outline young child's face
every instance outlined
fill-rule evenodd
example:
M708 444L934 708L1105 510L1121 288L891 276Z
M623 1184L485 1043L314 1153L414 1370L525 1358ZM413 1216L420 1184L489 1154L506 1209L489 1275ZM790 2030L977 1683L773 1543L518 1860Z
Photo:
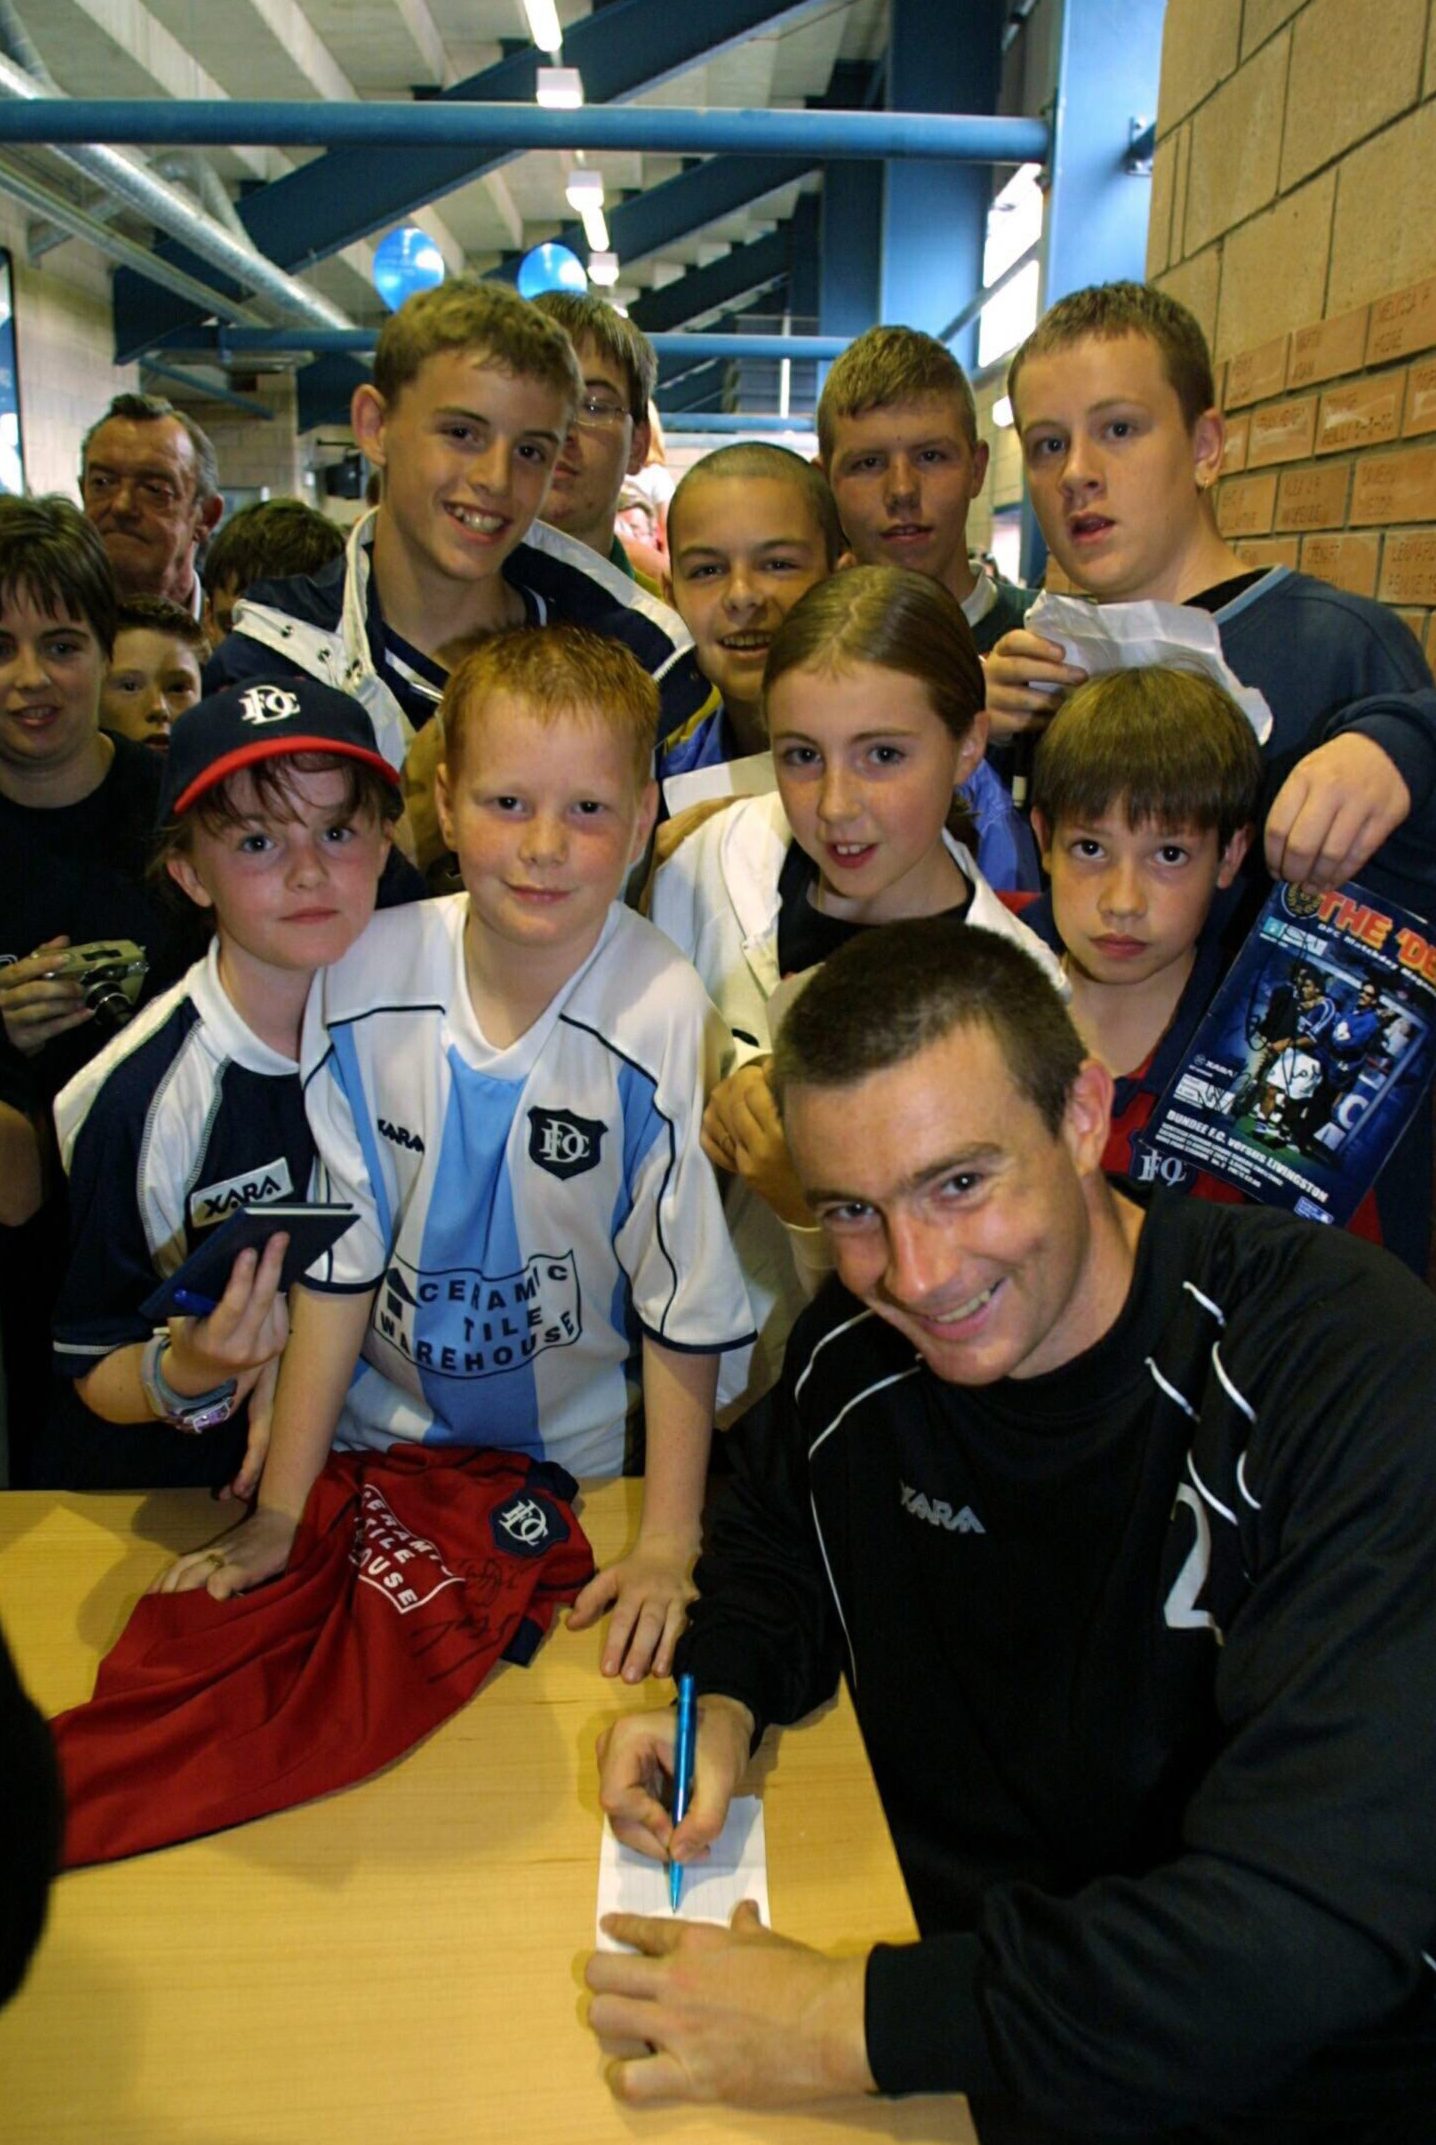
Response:
M170 728L175 718L202 696L199 652L184 641L154 628L125 627L118 633L101 700L102 726L163 753L168 749Z
M1183 600L1197 590L1187 585L1186 560L1207 531L1199 486L1214 481L1220 462L1223 428L1215 411L1188 425L1156 344L1143 334L1132 333L1108 340L1091 337L1023 365L1017 381L1018 415L1029 493L1047 545L1066 574L1082 589L1105 600Z
M985 723L980 716L960 745L937 714L921 681L865 662L843 672L800 670L786 672L768 692L769 728L779 791L796 840L818 867L829 913L871 923L931 913L951 901L951 873L942 834L954 787L970 772L985 744Z
M54 772L82 758L94 743L106 660L97 635L86 621L42 609L18 586L0 604L0 761L30 774Z
M346 776L339 767L310 771L287 768L284 792L291 816L263 808L248 770L232 776L230 795L244 819L212 830L196 815L188 853L171 857L168 867L177 884L201 907L213 909L224 955L255 977L313 971L340 958L363 930L374 910L379 878L390 850L390 832L369 807L350 816L345 811Z
M380 514L418 581L480 581L497 574L541 509L570 415L563 393L541 381L502 370L481 350L453 349L431 354L388 406L372 387L361 388L355 398L354 425L364 451L385 470Z
M766 654L779 625L801 596L831 573L824 534L802 489L779 478L716 477L689 481L676 518L670 516L670 598L693 636L699 669L728 701L750 706L759 699Z
M623 366L585 339L576 346L587 399L602 407L606 415L596 419L579 412L560 451L544 507L544 520L584 542L612 522L624 476L642 468L649 442L649 425L635 426L629 407L631 391Z
M1044 865L1050 876L1054 915L1059 935L1077 967L1096 983L1144 983L1172 964L1186 959L1201 933L1216 890L1230 886L1248 846L1251 828L1241 829L1223 849L1216 829L1172 828L1145 822L1135 830L1128 826L1121 799L1089 822L1060 821L1051 830L1033 813Z
M636 780L629 743L598 710L539 722L511 697L500 692L465 722L455 767L440 767L435 795L445 841L456 854L471 906L471 924L511 948L571 955L574 969L588 956L630 867L647 841L656 808L656 785Z
M213 588L205 587L204 627L212 645L216 646L233 630L235 609L243 592L236 579L229 579Z
M938 393L838 418L828 473L848 543L861 564L903 566L924 574L957 592L968 588L967 517L985 478L989 453L985 444L974 446L968 434L964 409L956 396Z

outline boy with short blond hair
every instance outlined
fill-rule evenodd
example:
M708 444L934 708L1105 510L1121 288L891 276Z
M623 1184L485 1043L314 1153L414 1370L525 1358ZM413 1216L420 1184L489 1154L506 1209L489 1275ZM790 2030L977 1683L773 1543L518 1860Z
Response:
M584 387L565 331L507 287L461 275L411 299L386 321L376 346L373 381L355 390L351 423L362 450L385 475L379 505L355 525L344 558L316 575L254 586L207 674L207 688L281 667L310 671L358 696L368 708L390 763L401 766L414 734L431 721L443 693L454 648L478 633L571 618L624 643L661 686L660 742L699 708L708 693L689 651L687 635L668 608L585 547L537 522Z
M353 1201L361 1218L301 1287L276 1401L274 1440L254 1516L215 1551L177 1566L173 1581L226 1595L281 1570L329 1444L384 1447L397 1440L497 1446L554 1459L577 1474L613 1473L637 1462L635 1387L641 1383L648 1466L643 1520L633 1552L586 1588L575 1615L582 1626L615 1605L602 1659L605 1674L666 1673L688 1593L711 1432L718 1353L752 1339L749 1311L698 1132L705 1095L720 1069L727 1036L688 962L617 897L652 828L656 686L626 649L579 626L498 635L464 658L446 693L437 804L467 891L380 920L314 990L306 1023L307 1100L327 1195Z
M968 557L967 515L985 480L989 448L978 439L974 398L966 374L943 342L904 326L879 325L868 330L845 349L827 376L818 406L819 459L832 487L849 544L859 563L903 565L939 580L960 603L981 654L1022 620L1034 594L984 571L980 561Z

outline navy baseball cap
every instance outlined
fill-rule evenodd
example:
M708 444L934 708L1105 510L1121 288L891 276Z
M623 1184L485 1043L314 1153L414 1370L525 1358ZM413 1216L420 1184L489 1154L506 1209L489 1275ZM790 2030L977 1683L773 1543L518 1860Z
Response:
M398 788L401 775L379 752L371 719L359 700L306 675L255 681L234 685L204 699L185 711L172 726L159 805L160 824L189 810L199 798L237 772L265 760L305 753L320 753L356 759L375 768Z

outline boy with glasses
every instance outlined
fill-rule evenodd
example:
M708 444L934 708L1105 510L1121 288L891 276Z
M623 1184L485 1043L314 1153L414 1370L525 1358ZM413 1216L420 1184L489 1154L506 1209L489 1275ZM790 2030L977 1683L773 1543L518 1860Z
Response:
M589 293L550 291L533 300L536 309L565 330L574 346L584 384L573 425L558 456L542 518L599 555L629 577L638 578L614 529L624 480L644 467L651 439L648 409L657 379L657 356L642 330L604 300Z

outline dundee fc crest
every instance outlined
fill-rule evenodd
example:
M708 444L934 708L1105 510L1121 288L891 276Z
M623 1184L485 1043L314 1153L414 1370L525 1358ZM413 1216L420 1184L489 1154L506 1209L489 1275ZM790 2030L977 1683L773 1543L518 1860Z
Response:
M568 1179L595 1167L600 1160L602 1139L607 1128L602 1121L592 1120L564 1110L535 1108L529 1111L530 1130L529 1155L534 1162L557 1178Z

